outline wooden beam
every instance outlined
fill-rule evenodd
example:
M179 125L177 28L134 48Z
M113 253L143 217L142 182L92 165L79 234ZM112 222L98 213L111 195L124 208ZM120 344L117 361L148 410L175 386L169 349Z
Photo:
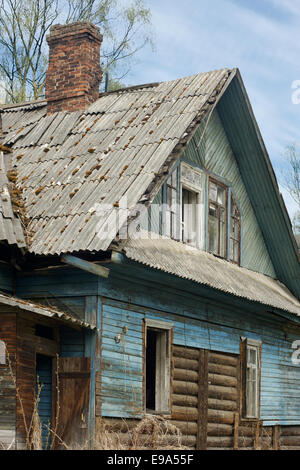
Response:
M75 267L89 272L95 275L107 278L109 275L110 270L109 269L81 259L71 255L65 255L60 258L62 262Z
M208 351L200 348L199 353L199 357L198 372L199 376L198 389L198 424L197 443L196 450L206 450L207 446L207 429L208 407Z
M235 413L234 420L234 450L238 450L239 444L239 413Z
M280 427L279 425L275 425L273 428L273 449L275 450L279 450L279 437Z

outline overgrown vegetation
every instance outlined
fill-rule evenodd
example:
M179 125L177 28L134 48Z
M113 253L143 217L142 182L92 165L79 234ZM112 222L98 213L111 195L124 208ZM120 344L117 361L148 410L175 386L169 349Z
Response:
M27 450L42 450L43 448L72 450L76 449L81 450L129 450L152 449L185 449L181 442L182 436L180 430L170 422L160 416L152 415L146 415L143 419L131 426L124 419L116 422L104 419L99 420L96 432L96 438L94 443L88 442L81 444L74 442L66 443L58 433L60 414L60 394L59 371L59 357L57 356L56 361L57 367L55 372L56 378L56 414L53 426L46 425L47 431L47 439L43 441L42 424L39 417L38 408L43 385L37 381L36 391L32 414L29 420L25 413L22 396L18 387L14 370L14 366L9 353L6 348L6 354L10 373L15 389L25 431L25 438L24 445ZM15 449L15 442L13 441L6 447L0 442L0 448L4 450Z

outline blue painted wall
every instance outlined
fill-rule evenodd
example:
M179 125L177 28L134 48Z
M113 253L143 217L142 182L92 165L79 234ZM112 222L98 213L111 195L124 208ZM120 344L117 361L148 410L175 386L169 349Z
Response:
M263 306L240 300L233 301L231 297L194 285L191 290L192 283L144 268L111 266L111 272L108 279L85 274L75 269L49 273L42 281L40 277L23 276L19 277L18 292L29 298L39 297L39 289L50 291L53 296L61 297L82 306L82 315L94 316L97 309L99 333L86 333L84 341L75 335L69 341L67 334L61 345L63 354L83 354L90 357L97 346L102 348L102 363L99 357L93 367L93 373L101 370L102 389L101 394L101 407L103 416L139 416L142 411L143 356L143 343L142 330L143 318L153 318L174 322L174 344L239 354L240 336L262 340L261 414L265 424L300 424L300 366L291 364L292 342L300 337L296 330L286 331L287 320L265 310ZM84 291L88 294L83 303L82 299ZM95 397L92 395L92 406L94 410ZM95 376L91 380L95 385ZM190 285L190 293L186 290Z
M9 266L4 263L0 263L0 291L5 293L12 294L14 289L14 278L13 269Z
M102 415L107 416L116 416L129 417L139 416L142 411L143 346L142 335L143 318L152 318L172 322L174 326L174 344L237 354L240 348L240 338L244 336L262 341L261 400L261 415L265 425L282 424L300 424L300 366L292 364L292 341L300 338L300 334L285 332L287 321L271 313L260 311L255 312L246 302L241 302L240 308L231 308L217 301L206 301L200 298L184 297L173 291L173 295L164 295L162 287L154 293L147 285L141 286L141 279L137 285L131 284L131 288L123 281L118 280L120 300L114 300L103 297L102 352ZM114 292L114 279L100 283L103 293ZM121 340L116 342L118 335Z

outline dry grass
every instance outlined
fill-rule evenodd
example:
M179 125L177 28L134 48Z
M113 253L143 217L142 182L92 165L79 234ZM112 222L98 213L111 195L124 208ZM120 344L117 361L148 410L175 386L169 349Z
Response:
M161 416L148 414L134 425L130 427L125 420L120 420L113 425L110 420L101 419L98 423L96 434L96 440L92 448L96 450L129 450L152 449L187 449L181 443L182 435L178 428ZM42 427L38 412L38 406L43 385L38 382L36 394L33 406L33 411L29 420L25 413L22 398L16 382L13 364L7 350L8 365L13 383L15 387L23 422L25 433L25 448L28 450L43 450ZM59 368L59 361L57 356L56 380L57 392L56 415L54 423L54 429L47 425L48 431L48 435L44 447L52 449L56 448L71 449L92 449L88 442L84 445L72 444L67 444L57 433L59 422L60 409L59 376L58 372ZM6 446L0 442L0 449L9 450L15 448L15 440Z
M111 425L110 420L101 419L96 435L97 437L95 445L95 449L100 450L120 450L169 449L167 450L176 449L186 449L181 442L182 436L180 430L170 422L161 416L148 414L131 429L124 419L121 424Z

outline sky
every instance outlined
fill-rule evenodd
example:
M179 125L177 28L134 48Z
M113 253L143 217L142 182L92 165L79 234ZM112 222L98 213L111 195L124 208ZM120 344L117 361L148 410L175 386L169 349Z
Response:
M300 147L300 0L145 0L145 4L151 9L155 50L147 46L138 53L127 81L133 84L170 80L202 72L226 67L239 68L272 163L289 213L292 218L297 206L280 182L286 165L284 154L287 145L298 143Z

